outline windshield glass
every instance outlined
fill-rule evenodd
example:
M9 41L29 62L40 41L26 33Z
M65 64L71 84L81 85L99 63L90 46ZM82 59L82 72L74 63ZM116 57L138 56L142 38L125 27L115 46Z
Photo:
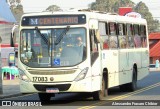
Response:
M22 62L23 63L28 66L33 67L54 67L69 66L73 66L80 63L81 62L86 58L86 30L83 28L68 28L50 29L42 29L37 28L33 29L25 29L21 31L20 47L20 58Z

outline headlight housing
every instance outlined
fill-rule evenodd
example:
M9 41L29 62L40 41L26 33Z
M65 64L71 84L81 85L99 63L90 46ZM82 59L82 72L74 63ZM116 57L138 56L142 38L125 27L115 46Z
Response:
M85 77L87 73L89 68L87 67L83 69L78 75L75 79L74 81L79 81L85 78Z
M27 82L31 82L31 81L28 77L23 70L19 69L18 68L19 72L19 78L22 80Z

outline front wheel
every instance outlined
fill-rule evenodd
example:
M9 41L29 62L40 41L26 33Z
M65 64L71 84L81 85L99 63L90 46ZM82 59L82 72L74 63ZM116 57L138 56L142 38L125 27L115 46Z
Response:
M41 102L46 102L50 101L51 97L55 95L51 93L38 93L39 98Z
M101 90L99 91L98 91L92 93L93 95L93 99L96 100L103 100L104 97L108 95L108 91L106 85L107 84L104 78L102 78Z

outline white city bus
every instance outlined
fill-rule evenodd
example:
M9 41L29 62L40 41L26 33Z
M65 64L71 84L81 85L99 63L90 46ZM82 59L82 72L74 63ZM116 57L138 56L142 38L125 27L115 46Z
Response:
M20 76L20 89L22 93L38 93L41 101L48 100L57 93L74 92L85 92L92 93L93 99L98 100L102 100L107 94L108 89L112 87L119 86L121 90L128 91L135 91L137 81L143 78L149 74L149 49L148 42L147 23L145 19L128 17L97 12L92 12L78 11L76 12L49 12L26 14L22 16L21 22L19 27L20 31L18 58L18 64ZM77 42L78 37L81 37L82 42L81 46L77 45L78 41Z

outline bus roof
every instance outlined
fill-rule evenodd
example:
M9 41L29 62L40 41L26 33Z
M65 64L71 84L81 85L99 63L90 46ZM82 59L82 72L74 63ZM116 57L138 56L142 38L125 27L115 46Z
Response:
M124 16L122 16L115 14L105 13L94 11L90 12L86 11L64 11L60 12L44 12L32 13L28 13L23 15L22 18L25 16L39 16L54 15L75 15L82 14L86 15L87 19L97 19L101 21L109 21L113 22L128 23L132 23L137 24L135 23L140 24L147 24L147 23L146 19L140 18L136 18Z

